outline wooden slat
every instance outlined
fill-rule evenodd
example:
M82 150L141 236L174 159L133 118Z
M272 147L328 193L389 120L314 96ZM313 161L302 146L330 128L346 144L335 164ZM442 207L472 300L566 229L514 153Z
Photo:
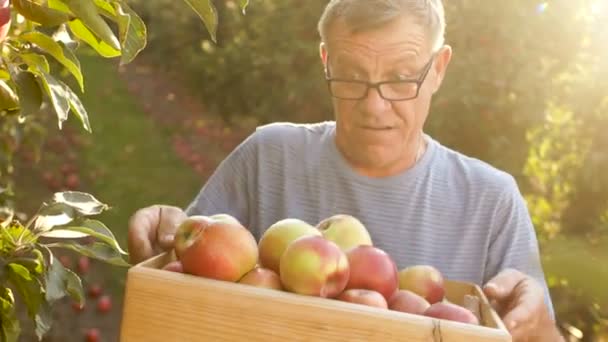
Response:
M496 329L440 320L333 300L299 295L291 293L208 279L157 269L174 259L174 255L164 254L130 269L128 273L121 331L121 341L299 341L436 341L505 342L511 340L505 329ZM476 293L475 289L465 283L449 283L448 288L449 296Z

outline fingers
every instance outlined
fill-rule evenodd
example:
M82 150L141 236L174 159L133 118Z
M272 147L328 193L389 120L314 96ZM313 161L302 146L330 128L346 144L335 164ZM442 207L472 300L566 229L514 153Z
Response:
M535 334L535 329L537 326L539 317L541 316L543 301L543 296L542 289L536 285L530 277L519 282L513 290L512 298L509 304L509 307L503 318L503 321L513 338L513 341L526 341Z
M159 245L163 250L173 248L174 240L174 236L177 229L179 225L183 220L187 218L186 214L181 208L170 206L162 206L159 215L159 222L157 234L157 237Z
M507 269L502 271L489 281L486 284L483 289L485 295L491 300L495 300L499 302L507 299L511 294L519 282L526 278L526 275L514 269Z
M158 224L158 214L160 207L155 205L138 210L130 217L128 228L128 244L130 260L132 264L138 263L154 255L154 246L156 238L156 228Z

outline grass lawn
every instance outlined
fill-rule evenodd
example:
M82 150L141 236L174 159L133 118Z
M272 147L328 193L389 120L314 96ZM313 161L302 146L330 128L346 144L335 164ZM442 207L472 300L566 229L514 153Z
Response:
M164 102L164 94L152 94L147 98L137 97L128 92L126 81L118 72L118 67L115 63L96 57L80 56L85 80L86 93L81 97L88 111L93 133L89 134L84 131L75 117L71 115L66 126L86 142L78 148L71 162L76 165L80 183L78 190L89 192L103 202L111 206L110 210L96 217L107 225L115 234L122 247L127 250L127 226L129 217L138 209L156 203L164 203L185 207L199 190L208 174L195 169L175 152L172 140L174 133L183 131L183 115L166 111L167 118L175 117L176 124L162 123L152 117L145 105L149 101L153 108ZM105 293L111 294L114 302L112 312L106 316L95 312L95 299L88 298L90 308L76 315L68 302L59 306L53 336L49 341L81 341L84 328L96 326L103 330L106 340L117 340L119 328L127 269L106 265L92 260L91 271L81 276L86 289L91 284L102 284ZM20 209L32 214L42 202L50 198L53 191L48 190L39 176L47 170L61 175L60 169L65 157L60 153L49 158L50 152L45 152L48 158L39 164L25 168L18 177L19 190L17 199ZM212 170L228 148L232 147L236 141L232 141L225 149L209 145L207 152L214 154L213 161L208 161L206 170ZM50 135L64 136L65 132L58 131L54 126L49 128ZM203 112L188 114L195 117ZM147 78L155 81L153 74ZM179 109L179 102L172 106ZM222 137L209 138L215 141Z

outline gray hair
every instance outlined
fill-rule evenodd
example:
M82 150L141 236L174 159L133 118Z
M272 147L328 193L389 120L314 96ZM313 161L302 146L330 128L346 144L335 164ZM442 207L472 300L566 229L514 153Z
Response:
M386 24L400 17L407 16L414 19L425 28L430 39L432 51L439 49L444 44L445 26L445 13L442 0L331 0L327 5L318 23L318 29L323 42L327 42L327 35L332 24L338 19L342 19L347 26L354 32L369 30Z

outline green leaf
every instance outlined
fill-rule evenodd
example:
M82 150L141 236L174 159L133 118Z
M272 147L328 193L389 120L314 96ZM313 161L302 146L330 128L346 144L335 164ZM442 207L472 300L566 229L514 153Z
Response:
M36 275L41 275L44 271L44 263L45 261L42 254L39 249L33 249L33 257L21 257L11 260L11 262L18 264L25 267L32 273Z
M35 332L39 340L41 340L47 334L51 327L53 322L52 309L48 302L44 301L41 304L39 311L35 318L35 323L36 325Z
M0 79L3 80L9 80L10 78L10 74L4 69L0 69Z
M0 313L1 341L5 342L17 342L21 331L19 321L15 313L15 308L14 306L15 302L13 294L10 288L0 287Z
M30 317L34 318L39 309L44 297L44 290L39 280L31 274L27 268L17 263L11 263L7 265L8 269L8 277L11 282L16 288L26 305Z
M64 203L53 203L49 204L45 204L38 212L34 223L34 231L47 231L55 226L67 224L73 220L78 214L74 207Z
M72 271L64 267L60 261L54 257L50 251L48 250L50 263L48 271L46 275L46 299L50 304L68 295L78 302L80 304L84 304L84 293L81 279Z
M0 110L13 110L19 107L19 103L18 98L14 90L4 81L0 80Z
M247 0L239 0L239 4L243 14L247 13L246 12L246 9L249 3L249 1Z
M44 234L42 236L60 238L74 238L74 234L84 234L84 236L77 236L77 238L88 236L94 237L113 247L117 251L121 254L128 255L128 253L123 250L118 243L113 233L102 222L95 220L85 219L83 220L76 220L67 225L58 227Z
M97 53L103 57L108 58L116 57L121 55L121 51L115 48L103 41L99 41L91 31L85 26L81 20L77 19L67 23L71 31L75 36L83 41L93 48Z
M116 50L120 50L120 44L114 33L99 13L98 9L93 0L64 0L64 1L70 9L82 22L86 27L104 42L114 49Z
M104 0L94 0L94 2L98 9L100 13L101 14L107 17L116 22L118 20L116 11L112 3L109 2Z
M28 115L37 113L40 109L43 100L42 96L42 92L34 74L27 71L20 70L13 78L14 81L17 87L17 93L19 97L21 115Z
M108 209L110 209L108 205L101 202L92 195L88 193L75 191L68 191L64 192L59 192L54 194L53 198L53 202L58 203L64 203L72 207L82 214L87 216L91 215L95 215L99 214Z
M63 83L57 80L51 75L47 73L43 73L38 79L42 87L50 98L53 108L58 118L58 125L61 130L63 122L67 120L70 106L68 98L68 91L69 87Z
M70 18L66 13L47 7L41 5L32 0L12 0L13 8L20 14L27 19L38 23L44 26L56 26L68 21Z
M47 246L54 248L61 248L73 250L83 255L106 262L107 263L119 266L130 266L130 264L124 260L119 252L111 246L105 243L95 242L91 244L81 245L76 242L70 241L71 242L60 243L52 243Z
M211 36L212 40L216 43L216 36L218 21L217 11L211 0L184 0L187 4L191 6L194 11L199 15Z
M133 61L138 54L144 49L147 43L147 29L142 19L124 2L122 3L114 3L118 17L119 35L123 50L121 58L121 65L127 64Z
M67 68L68 71L72 74L79 84L81 91L84 91L84 81L79 60L77 58L70 50L46 35L38 32L33 31L21 34L19 37L24 40L34 44L55 58L60 63Z
M82 124L84 129L90 133L92 132L92 130L86 109L79 98L68 86L67 91L70 108L78 117Z
M48 7L59 11L68 14L72 14L72 13L69 7L65 4L63 0L48 0L47 3Z
M22 61L28 65L28 70L39 76L41 75L50 73L50 67L48 62L45 56L39 54L31 53L20 54Z

